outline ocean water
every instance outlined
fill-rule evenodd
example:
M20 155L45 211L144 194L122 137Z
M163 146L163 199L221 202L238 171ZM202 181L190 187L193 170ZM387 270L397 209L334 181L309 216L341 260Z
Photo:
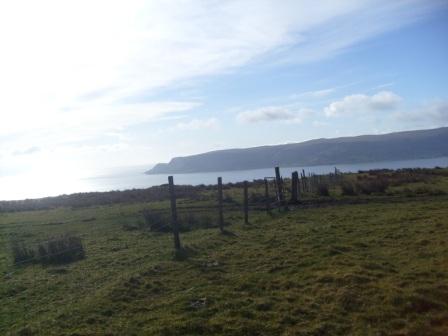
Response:
M138 188L146 188L167 183L168 174L152 175L146 175L143 171L149 170L149 166L134 166L115 169L113 173L98 174L88 177L77 177L70 174L52 174L44 175L40 174L35 176L31 173L0 177L0 200L7 200L31 198L35 198L80 192L122 190ZM379 169L419 168L448 167L448 157L440 157L442 158L380 162L353 164L322 165L318 166L288 167L280 167L282 176L290 176L293 171L305 169L306 173L323 174L333 172L335 167L344 172L356 172L360 170ZM175 183L195 185L204 184L216 184L219 176L223 178L223 183L259 179L275 176L274 168L260 169L186 174L173 174Z

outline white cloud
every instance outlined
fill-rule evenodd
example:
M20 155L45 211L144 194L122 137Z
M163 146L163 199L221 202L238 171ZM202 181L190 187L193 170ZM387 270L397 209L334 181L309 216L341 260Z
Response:
M335 1L307 3L307 7L302 9L303 16L310 15L312 20L315 14L320 11L324 12L328 11L332 14L325 18L320 24L312 25L306 29L301 30L301 43L296 44L287 50L286 58L280 58L280 62L313 62L332 57L345 51L352 46L362 41L421 19L436 9L446 5L446 1L442 0L425 1L415 0L389 1L378 1L366 0L364 1Z
M217 129L219 125L218 119L214 118L209 118L207 119L193 119L187 122L181 122L176 125L175 128L179 130L191 130L212 129Z
M448 125L448 101L437 101L424 104L413 109L409 111L401 111L396 113L394 117L400 121L406 123L420 127L439 127Z
M385 1L341 2L325 1L321 2L285 0L280 7L274 0L227 1L223 2L190 0L176 1L92 1L82 0L70 3L53 0L25 1L5 1L0 4L0 39L3 43L0 58L0 81L2 124L0 135L6 129L14 131L28 130L28 124L40 125L60 114L85 114L94 102L117 106L122 99L198 77L222 73L237 68L271 53L296 47L304 55L317 51L329 55L375 33L394 28L414 19L430 6L422 1L392 2ZM363 27L376 27L366 31L359 29L353 30L351 24L358 16L362 16ZM329 33L336 43L325 43L313 37L315 32L324 37ZM351 30L334 30L333 26L343 21ZM379 13L388 14L378 21L375 16ZM15 122L16 117L25 122Z
M299 123L310 114L312 113L312 110L305 108L298 108L291 106L266 106L257 109L249 110L241 112L237 115L237 121L245 123L254 123L268 121L280 121L297 122Z
M334 55L362 40L410 22L438 5L435 1L396 1L376 0L335 2L331 0L315 1L283 0L280 5L276 0L218 1L199 0L147 1L81 0L72 2L52 0L0 1L0 39L1 43L0 64L0 153L3 165L12 151L38 146L42 151L27 156L54 155L53 161L62 161L69 157L68 143L97 138L112 132L119 133L127 128L163 118L173 118L178 113L187 114L204 102L191 99L181 100L173 95L161 101L152 98L158 89L177 87L185 83L191 84L195 79L226 73L249 64L265 65L284 59L296 62L307 62ZM246 121L273 120L301 121L306 113L291 107L279 107L245 115ZM128 147L129 154L126 158L129 165L133 154L140 161L145 147L137 154L134 144L149 140L141 137ZM89 158L75 149L70 159L77 162L98 158L97 152ZM92 143L93 148L116 148L115 140L107 144ZM190 127L205 127L200 121L190 123ZM21 160L20 165L33 166ZM328 93L323 90L316 95L324 95ZM23 155L16 159L25 160Z
M393 86L396 84L393 82L389 82L387 83L383 83L376 86L371 89L373 91L375 91L380 89L384 89L384 88Z
M396 94L390 91L382 91L370 97L370 104L372 109L375 110L383 110L392 109L396 107L401 102L402 98Z
M402 98L396 94L390 91L382 91L370 96L363 94L354 94L345 97L341 100L333 102L324 108L325 115L329 117L333 117L347 114L358 113L386 110L391 110L397 107Z
M196 102L163 101L138 104L110 105L93 104L65 113L57 113L50 111L45 111L42 113L35 113L29 116L25 117L20 114L5 116L5 122L0 123L0 134L18 139L22 138L36 137L40 140L52 143L64 143L70 141L80 140L101 134L104 135L117 130L122 130L130 126L141 124L164 118L170 114L189 111L200 105ZM9 128L12 124L17 127ZM18 130L23 131L17 135Z
M336 89L337 88L329 88L325 89L317 90L313 91L309 91L298 94L293 95L292 98L297 99L297 98L308 99L315 99L322 98L328 96L333 93Z
M121 106L103 106L95 104L76 111L76 113L47 114L50 118L40 119L38 114L22 119L16 115L9 122L21 123L22 133L6 128L4 123L0 123L0 128L3 132L2 141L0 141L0 154L2 158L2 165L14 166L25 165L34 169L35 163L25 163L19 159L26 156L17 154L22 153L24 148L39 147L41 151L33 153L38 156L53 155L53 160L45 159L48 163L59 160L61 162L85 162L89 166L96 165L100 166L121 164L117 156L112 156L106 161L103 155L100 160L98 153L119 149L123 149L125 145L130 154L136 152L138 146L145 143L140 139L130 139L122 133L128 127L142 125L157 120L170 118L174 114L187 112L199 105L195 102L166 102L135 104L129 104ZM142 159L142 155L136 155L132 162ZM55 164L52 168L59 168L61 163ZM34 156L28 155L33 160L38 159ZM97 155L87 155L93 151Z
M41 149L39 147L35 146L20 150L16 150L11 154L14 155L30 155L40 151Z

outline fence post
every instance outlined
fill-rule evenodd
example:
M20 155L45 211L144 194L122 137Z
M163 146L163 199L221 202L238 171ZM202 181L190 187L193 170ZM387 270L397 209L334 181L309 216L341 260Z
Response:
M246 181L243 182L244 190L244 223L247 224L249 223L248 218L248 182Z
M293 203L297 203L298 201L298 172L296 171L295 170L292 174L291 179L291 202Z
M169 192L171 204L171 221L174 239L174 245L176 250L180 250L181 246L178 227L177 216L176 199L174 187L173 176L168 176L169 188Z
M305 171L306 170L302 169L302 176L303 190L304 192L308 192L309 191L308 188L306 176Z
M264 181L265 187L265 200L266 212L269 213L270 213L270 208L269 191L268 181L265 177Z
M277 186L278 194L278 200L281 207L284 203L284 199L283 190L282 180L280 175L280 171L279 167L275 167L276 182Z
M222 234L224 232L224 228L223 211L223 196L222 181L222 177L218 177L218 207L219 219L218 217L219 223L219 228Z
M307 190L311 193L313 193L314 192L313 187L314 189L313 183L312 176L310 172L309 171L307 178L309 189Z

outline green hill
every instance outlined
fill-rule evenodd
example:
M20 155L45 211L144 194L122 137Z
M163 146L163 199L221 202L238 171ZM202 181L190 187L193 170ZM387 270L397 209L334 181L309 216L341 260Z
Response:
M168 163L159 163L146 173L150 174L165 174L241 170L263 168L270 168L276 166L292 167L335 164L342 164L419 159L444 157L448 155L448 127L434 129L402 132L378 135L368 135L330 139L318 139L299 143L236 149L220 150L194 155L174 158Z

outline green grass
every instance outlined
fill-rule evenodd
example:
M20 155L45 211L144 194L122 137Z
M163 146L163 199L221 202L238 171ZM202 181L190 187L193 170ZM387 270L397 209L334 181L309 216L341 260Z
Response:
M241 212L226 213L228 235L220 234L217 228L195 230L182 233L181 238L185 247L184 258L174 258L172 234L124 230L123 225L141 221L139 211L149 205L140 203L75 209L59 208L54 210L0 214L0 334L25 335L272 335L448 335L448 195L427 195L410 197L389 188L388 193L380 196L343 198L333 191L333 198L363 200L361 204L330 203L315 207L299 207L283 213L275 211L271 217L262 212L251 212L250 225L243 225ZM33 244L66 231L82 236L87 258L67 265L45 266L37 264L13 266L8 241L14 237ZM446 188L448 179L440 177L436 188ZM167 201L150 204L154 209L168 207ZM240 191L233 189L225 191L238 199ZM209 198L191 204L211 204Z

